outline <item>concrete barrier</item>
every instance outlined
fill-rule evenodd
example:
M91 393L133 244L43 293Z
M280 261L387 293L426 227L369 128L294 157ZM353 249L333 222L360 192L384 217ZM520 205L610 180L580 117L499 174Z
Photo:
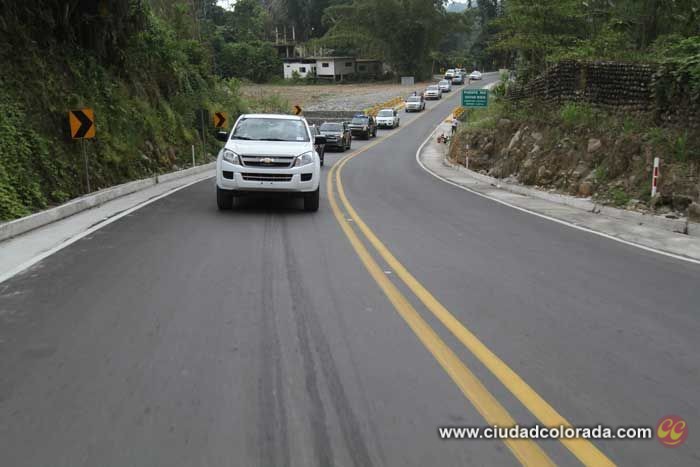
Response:
M69 201L59 206L35 213L28 216L0 224L0 241L13 237L57 221L91 208L98 206L115 199L150 187L154 185L205 172L214 169L216 163L211 163L200 166L134 181L101 190Z

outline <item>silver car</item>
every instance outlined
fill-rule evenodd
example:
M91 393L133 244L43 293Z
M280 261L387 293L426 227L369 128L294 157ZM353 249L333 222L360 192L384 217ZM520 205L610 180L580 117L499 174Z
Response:
M450 81L448 80L441 80L438 84L439 87L442 92L449 92L452 90L452 86Z
M424 95L425 99L441 99L442 97L442 92L439 86L437 85L431 85L426 88Z
M419 112L425 109L425 101L421 95L413 95L406 98L405 103L405 112L411 112L415 111Z

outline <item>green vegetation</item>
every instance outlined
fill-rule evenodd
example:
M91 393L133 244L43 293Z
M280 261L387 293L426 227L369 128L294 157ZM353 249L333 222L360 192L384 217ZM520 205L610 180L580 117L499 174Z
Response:
M235 116L245 106L238 98L237 82L220 78L211 72L209 50L199 41L178 35L177 24L156 14L145 2L115 1L108 12L73 1L61 10L48 1L27 2L8 0L0 8L0 56L3 64L0 75L0 220L12 219L80 195L86 191L80 143L69 139L67 127L67 110L85 107L93 108L96 116L97 138L86 143L90 161L91 185L95 189L187 165L191 159L190 146L202 147L194 112L199 108L226 110ZM211 154L217 147L212 144L207 149Z
M584 2L577 0L505 0L498 3L503 7L489 25L496 30L487 48L491 55L505 60L500 63L517 69L519 79L526 81L539 74L550 64L565 59L581 59L655 62L668 65L674 75L677 87L690 86L696 94L700 93L700 0L621 0L617 1L591 0Z
M618 207L622 207L628 204L631 198L630 195L620 188L613 188L609 193L609 197L611 201L614 205Z
M589 105L581 103L566 103L561 108L559 114L563 126L571 128L588 126L587 127L595 126L597 121L599 121L599 113Z
M442 0L386 0L379 2L372 0L355 0L351 2L341 2L326 9L323 18L329 29L327 34L315 43L341 52L382 58L392 65L396 73L413 75L419 78L427 78L432 72L431 55L447 33L458 30L461 15L446 13L444 6L446 2Z

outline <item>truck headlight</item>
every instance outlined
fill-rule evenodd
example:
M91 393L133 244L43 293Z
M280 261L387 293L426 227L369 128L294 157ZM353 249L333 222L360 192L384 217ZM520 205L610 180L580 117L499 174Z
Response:
M313 164L314 160L313 155L313 151L309 151L302 154L296 157L294 164L294 167L300 167L308 165Z
M222 156L223 160L224 160L234 165L241 166L242 164L239 155L232 151L224 148Z

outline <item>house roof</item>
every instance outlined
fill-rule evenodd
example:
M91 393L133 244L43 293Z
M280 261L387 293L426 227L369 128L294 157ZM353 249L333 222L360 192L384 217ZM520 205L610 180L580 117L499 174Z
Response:
M310 58L301 58L298 57L294 58L283 58L283 62L286 64L292 64L296 63L307 64L311 64L316 62L316 59Z
M323 56L319 57L309 57L311 58L318 61L319 60L355 60L355 57L347 56Z

